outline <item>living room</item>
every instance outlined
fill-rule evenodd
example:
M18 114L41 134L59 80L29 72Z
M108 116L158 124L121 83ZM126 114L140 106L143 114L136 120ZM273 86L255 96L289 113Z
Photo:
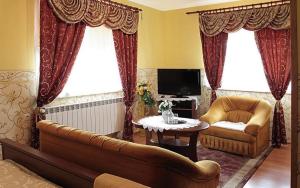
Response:
M47 119L71 126L75 128L84 129L106 135L117 135L113 133L123 130L125 112L123 100L122 83L123 78L118 74L118 54L111 52L115 50L113 41L117 34L104 27L86 27L84 37L77 57L78 61L84 62L88 58L106 58L100 60L109 62L114 61L114 65L88 65L91 69L86 69L86 65L76 63L64 88L57 98L38 100L38 106L43 108L34 109L38 97L36 93L39 87L39 57L41 46L39 29L42 23L39 17L40 9L37 1L31 0L22 2L16 0L1 2L0 20L5 24L1 41L1 50L0 57L3 63L0 68L3 73L3 111L3 117L1 138L8 138L23 144L30 144L31 138L32 115L34 111L44 112ZM153 99L159 98L159 80L158 70L198 70L201 77L201 95L197 94L192 100L197 101L196 115L200 118L210 109L211 95L211 82L206 77L205 63L200 34L199 12L227 8L238 7L269 2L268 0L260 1L230 1L201 2L177 4L173 3L151 2L145 5L143 1L136 2L121 0L117 2L134 7L134 12L138 12L139 22L136 30L137 34L137 84L144 82L150 85L150 89ZM265 101L272 107L271 119L277 101L271 93L265 76L263 63L255 39L253 31L240 30L243 32L229 33L221 87L216 90L217 99L226 96L246 96ZM290 160L293 129L292 124L292 90L290 85L281 101L284 114L287 146L284 142L279 142L281 149L265 150L268 154L264 153L255 161L249 158L233 154L229 154L225 160L234 159L241 163L235 172L230 174L224 174L230 177L225 180L221 170L222 187L226 184L231 185L234 175L246 164L255 163L248 171L255 171L257 166L265 167L269 158L277 154L281 157L283 161L275 161L280 167L285 166L285 174L278 177L262 173L264 170L244 174L239 183L250 179L246 186L258 187L259 179L251 179L261 175L265 180L269 176L272 185L290 186ZM134 128L134 137L141 142L145 142L145 135L143 130ZM137 116L145 115L145 109L137 103L133 104ZM102 32L102 36L97 39L104 41L105 45L94 44L92 48L88 42L93 43L98 32ZM246 58L247 53L238 52L241 59L233 60L236 55L235 51L241 49L255 53ZM259 63L250 66L234 64L229 62L256 62L253 58L258 58ZM67 110L73 108L83 115L79 119L73 120L75 115ZM269 137L270 145L272 140L272 122L270 122ZM88 120L91 125L79 125ZM107 110L102 114L97 116L96 112ZM102 82L102 88L94 87ZM93 47L95 56L90 52ZM91 80L84 80L87 76ZM269 4L263 4L267 6L274 6ZM100 75L98 79L93 76ZM43 119L42 115L36 117ZM96 126L99 122L102 126ZM209 155L221 155L215 153ZM79 112L80 107L84 109ZM277 170L270 168L273 172ZM195 14L186 14L195 12ZM122 131L118 136L122 135ZM206 157L202 159L210 159Z

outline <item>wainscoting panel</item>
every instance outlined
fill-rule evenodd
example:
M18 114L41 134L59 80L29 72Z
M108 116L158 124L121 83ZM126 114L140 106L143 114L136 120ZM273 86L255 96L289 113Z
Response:
M125 107L122 98L116 98L118 99L113 99L97 101L69 105L65 105L56 107L46 107L46 118L53 121L61 124L68 125L72 127L84 130L97 133L103 135L105 135L121 131L123 129L123 125L125 113Z
M35 72L9 71L0 71L0 138L8 138L23 144L30 144L30 136L32 120L33 108L35 100L35 90L34 86L35 80Z

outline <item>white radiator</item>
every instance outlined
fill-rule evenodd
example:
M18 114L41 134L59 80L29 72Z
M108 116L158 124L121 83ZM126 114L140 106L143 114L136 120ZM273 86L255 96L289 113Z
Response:
M122 130L124 121L125 111L125 106L122 99L118 98L119 99L114 99L99 101L77 104L56 107L52 107L46 108L46 118L55 122L66 125L76 128L88 131L97 133L103 135L114 133Z

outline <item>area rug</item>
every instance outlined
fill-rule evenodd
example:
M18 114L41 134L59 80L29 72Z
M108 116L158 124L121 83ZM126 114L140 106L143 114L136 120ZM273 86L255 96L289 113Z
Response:
M242 188L251 177L273 149L270 147L264 151L261 155L253 159L246 157L216 150L208 149L198 145L197 156L198 154L198 160L211 160L215 161L219 163L221 167L220 182L220 188Z

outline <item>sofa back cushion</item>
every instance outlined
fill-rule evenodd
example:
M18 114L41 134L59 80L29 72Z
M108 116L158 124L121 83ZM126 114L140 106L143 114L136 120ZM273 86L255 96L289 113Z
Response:
M226 113L226 121L238 123L236 122L242 122L246 124L249 121L253 114L249 112L241 110L233 110Z

